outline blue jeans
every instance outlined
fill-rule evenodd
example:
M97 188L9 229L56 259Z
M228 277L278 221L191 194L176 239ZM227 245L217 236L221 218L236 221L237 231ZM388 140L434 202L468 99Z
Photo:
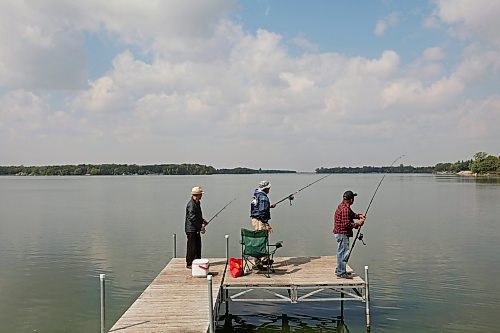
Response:
M349 238L347 235L343 234L335 234L335 238L338 244L337 251L337 262L336 275L339 276L346 273L346 267L347 265L345 261L344 261L347 257L349 250Z

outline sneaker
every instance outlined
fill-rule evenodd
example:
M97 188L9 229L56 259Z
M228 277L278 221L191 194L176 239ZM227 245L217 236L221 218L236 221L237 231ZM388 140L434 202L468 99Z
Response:
M192 266L190 265L186 265L187 270L188 269L192 269Z
M353 279L353 277L347 273L343 273L345 274L340 274L342 275L338 276L338 278L349 279Z
M344 274L351 275L354 273L352 272L347 272ZM336 267L335 272L336 276L339 277L341 276L337 274L337 269Z

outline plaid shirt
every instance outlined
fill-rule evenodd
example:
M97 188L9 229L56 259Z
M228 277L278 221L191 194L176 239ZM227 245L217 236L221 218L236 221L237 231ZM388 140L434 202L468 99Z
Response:
M358 224L354 222L354 219L359 219L359 214L353 212L350 207L346 202L342 201L337 208L334 215L334 223L333 234L344 234L349 237L353 236L352 228L358 228Z

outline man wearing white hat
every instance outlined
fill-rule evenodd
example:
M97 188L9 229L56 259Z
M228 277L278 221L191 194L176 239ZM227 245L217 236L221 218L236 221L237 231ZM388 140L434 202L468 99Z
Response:
M192 188L191 194L191 198L186 207L185 230L187 236L186 259L186 267L190 269L194 259L201 259L201 237L200 232L208 223L203 217L201 207L201 199L204 193L201 187L196 186Z
M259 183L258 188L254 191L254 195L251 202L250 217L253 219L251 220L254 230L267 230L268 232L272 232L272 228L269 224L269 220L271 219L270 208L274 208L276 205L270 203L268 196L271 186L269 181L264 180ZM256 258L255 262L256 268L263 269L262 263L260 259Z
M273 230L269 224L269 220L271 219L270 208L274 208L276 205L270 203L268 196L271 186L271 182L264 180L259 183L258 188L254 191L254 195L252 199L251 206L250 216L252 219L252 224L255 230L267 230L271 232Z

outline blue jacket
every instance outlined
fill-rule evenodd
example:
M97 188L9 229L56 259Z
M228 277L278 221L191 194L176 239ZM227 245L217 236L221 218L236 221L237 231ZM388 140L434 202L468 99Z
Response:
M270 211L270 202L268 197L266 193L256 188L251 204L250 217L255 218L259 220L264 223L268 223L271 218Z

